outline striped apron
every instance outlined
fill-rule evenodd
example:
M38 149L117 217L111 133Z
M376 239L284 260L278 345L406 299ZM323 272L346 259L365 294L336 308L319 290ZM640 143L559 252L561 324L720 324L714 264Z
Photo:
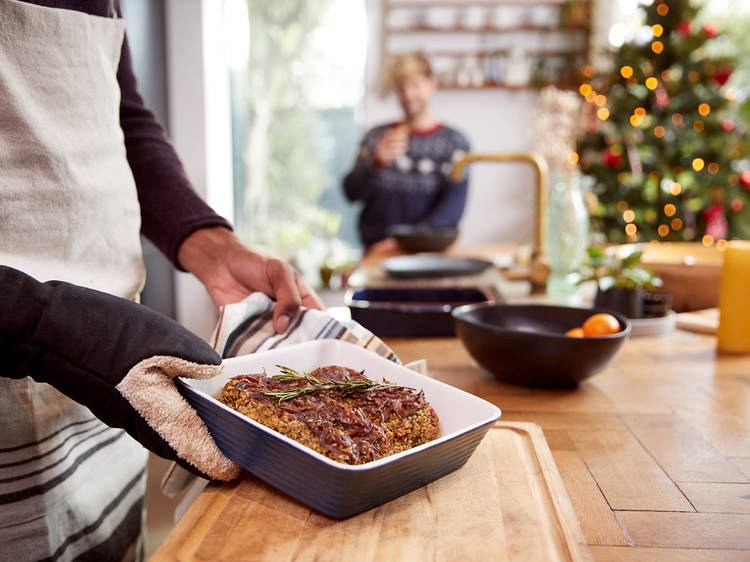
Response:
M99 17L73 11L36 6L13 0L0 0L0 263L19 269L42 281L59 279L136 300L145 279L139 239L140 213L133 177L127 162L119 116L120 92L116 76L124 34L123 20ZM140 558L147 452L124 432L102 424L89 410L64 396L49 385L0 377L0 557L4 560L127 560Z

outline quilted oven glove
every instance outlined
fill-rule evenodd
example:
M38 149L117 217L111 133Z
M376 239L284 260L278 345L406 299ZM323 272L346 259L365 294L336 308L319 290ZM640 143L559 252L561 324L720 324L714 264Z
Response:
M109 426L121 428L146 447L162 457L174 460L184 468L208 478L228 481L238 476L239 468L222 454L194 409L181 396L172 379L176 376L203 379L218 375L222 369L220 356L201 339L170 319L146 307L115 296L59 281L42 283L15 269L0 266L0 354L5 364L5 376L19 379L29 375L37 382L48 383L67 396L89 408L93 414Z

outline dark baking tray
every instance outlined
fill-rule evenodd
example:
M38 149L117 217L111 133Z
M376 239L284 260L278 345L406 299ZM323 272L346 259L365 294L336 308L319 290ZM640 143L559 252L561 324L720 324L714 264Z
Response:
M451 315L453 308L466 304L484 302L491 300L486 293L479 289L470 287L460 288L415 287L408 288L360 288L348 290L345 299L353 319L379 337L455 337L454 321Z
M444 255L439 253L420 253L420 254L396 256L383 261L381 265L384 271L391 277L401 279L437 278L474 275L479 274L492 265L489 261L471 258Z

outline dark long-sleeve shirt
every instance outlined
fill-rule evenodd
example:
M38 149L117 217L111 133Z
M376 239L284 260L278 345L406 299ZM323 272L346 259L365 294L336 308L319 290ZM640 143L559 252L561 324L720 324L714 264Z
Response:
M231 228L228 222L213 211L195 192L174 149L168 140L164 131L152 112L146 108L137 87L137 83L132 67L131 57L126 38L122 48L117 77L121 91L120 122L124 135L128 161L134 177L141 209L142 233L158 247L178 269L177 253L180 246L187 236L199 228L214 226ZM33 4L54 8L74 10L102 17L110 17L113 3L109 0L21 0ZM119 10L118 2L114 2L115 9Z
M457 183L450 180L453 163L469 149L469 143L461 133L451 128L440 125L429 131L410 133L407 152L399 157L388 167L379 167L374 161L375 147L380 136L394 124L376 127L368 132L362 142L355 165L343 182L344 191L349 201L360 201L364 203L359 219L359 233L365 248L386 237L388 227L399 224L421 224L433 227L456 227L461 217L465 204L468 182L467 176Z

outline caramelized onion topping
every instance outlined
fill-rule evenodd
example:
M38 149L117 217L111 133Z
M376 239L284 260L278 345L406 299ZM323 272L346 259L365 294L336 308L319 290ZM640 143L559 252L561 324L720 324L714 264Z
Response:
M311 394L304 394L281 402L262 393L282 391L309 386L306 380L277 380L263 374L248 374L234 377L236 390L249 394L254 399L265 403L272 407L277 415L291 415L303 422L309 427L322 447L335 454L345 456L350 463L357 464L377 458L390 448L391 437L382 424L396 420L402 423L410 416L429 406L422 393L403 387L394 387L362 392L354 392L342 398L340 391L327 390ZM340 366L326 366L314 370L310 374L321 380L368 380L364 375L352 369Z

